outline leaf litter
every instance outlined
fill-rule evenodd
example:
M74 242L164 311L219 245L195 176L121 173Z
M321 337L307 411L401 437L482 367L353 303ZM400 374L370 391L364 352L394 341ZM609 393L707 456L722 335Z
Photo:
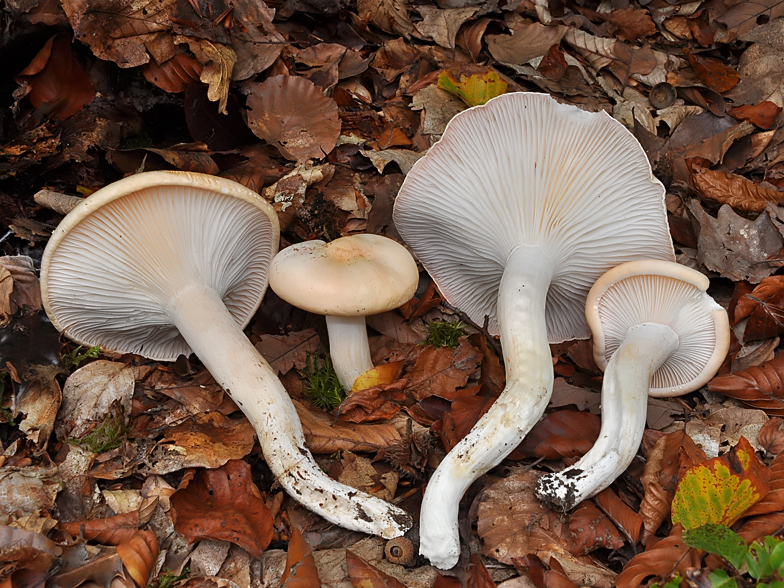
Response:
M226 2L219 0L143 3L114 0L39 2L7 2L8 41L23 50L9 52L0 167L0 511L0 582L54 583L169 587L197 571L189 583L307 587L336 582L358 586L633 586L725 570L720 558L689 546L688 520L728 526L748 544L784 529L784 425L783 311L784 137L781 133L784 19L781 2L616 3L598 10L578 2L480 3L456 0L424 4L401 0ZM398 237L391 219L392 201L406 173L441 135L452 116L502 92L545 91L560 101L611 114L636 133L667 191L667 209L678 259L710 277L712 296L728 307L736 338L725 366L708 387L680 399L651 401L648 428L637 459L611 487L568 514L547 511L532 494L536 476L571 464L591 447L599 431L597 400L601 380L588 344L552 347L559 391L546 417L503 464L482 478L464 499L460 522L468 548L457 568L442 575L419 559L409 568L385 560L382 541L331 528L278 492L246 419L206 370L185 360L169 364L107 353L62 341L43 315L36 273L44 243L63 215L38 204L29 196L43 190L83 196L129 173L156 169L190 170L222 175L243 183L273 203L280 219L282 244L368 231ZM427 476L490 406L505 384L498 344L448 306L423 273L422 287L410 304L368 319L376 368L345 398L320 409L308 393L308 357L328 351L323 320L291 307L269 294L246 332L271 364L295 402L309 448L330 475L395 502L416 516ZM462 322L468 334L447 347L425 346L429 324ZM674 89L673 105L659 109L652 90L663 83ZM725 531L701 535L701 548L720 552ZM706 488L722 488L701 503Z

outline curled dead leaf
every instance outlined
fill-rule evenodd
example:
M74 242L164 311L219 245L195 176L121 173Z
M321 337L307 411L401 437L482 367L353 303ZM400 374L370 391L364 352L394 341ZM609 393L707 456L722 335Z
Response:
M313 554L308 544L302 536L298 528L293 527L291 537L289 541L285 569L279 584L284 588L321 588L321 583Z
M773 187L767 188L738 175L719 171L715 171L699 167L690 178L699 192L704 197L724 204L728 204L737 210L743 211L762 212L769 203L779 204L784 202L784 191L779 191Z
M723 394L741 401L748 406L760 409L771 415L784 416L784 354L781 354L774 359L759 366L752 367L736 373L717 377L709 382L709 390Z
M636 588L644 584L646 580L653 577L662 578L676 571L684 572L688 568L700 567L701 556L697 550L689 547L683 541L681 536L682 530L681 525L676 525L668 537L657 542L650 548L632 558L616 578L616 588Z
M153 532L148 530L140 530L126 540L117 545L117 551L128 573L139 587L146 587L156 564L159 548L158 542Z

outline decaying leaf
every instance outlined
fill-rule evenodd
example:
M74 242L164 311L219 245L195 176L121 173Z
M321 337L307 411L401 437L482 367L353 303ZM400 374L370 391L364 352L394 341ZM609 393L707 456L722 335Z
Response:
M784 416L784 354L781 354L774 359L759 366L752 367L734 374L715 377L709 384L709 389L740 400L746 405L763 410L768 414L773 415Z
M778 204L784 202L784 191L780 191L772 187L764 187L739 175L702 168L698 168L692 176L692 181L699 192L705 197L730 206L737 210L743 211L762 212L770 202Z
M578 505L570 515L569 520L569 528L575 543L574 555L584 555L599 548L617 549L624 545L624 540L615 526L592 501L584 501Z
M458 97L469 107L485 104L489 100L506 92L508 84L493 70L483 74L461 75L459 81L450 71L446 70L439 74L438 81L438 87L451 93Z
M319 339L315 329L308 329L303 331L295 332L283 336L266 334L261 336L261 341L255 345L277 374L283 375L293 368L300 370L306 367L308 355L316 352L319 346Z
M739 443L727 454L708 460L689 469L680 481L672 503L672 519L675 524L680 523L686 530L697 528L709 523L730 526L750 507L766 495L769 490L770 470L760 462L751 446L745 438L741 437Z
M557 46L568 29L563 26L546 26L538 22L522 21L513 28L510 35L488 35L486 38L488 49L494 58L500 62L522 65L535 58L545 56L552 46Z
M637 555L630 560L616 579L616 588L636 588L644 584L646 580L652 577L665 577L676 571L684 572L689 568L699 568L702 557L697 550L686 545L682 538L682 529L681 525L675 525L669 536L657 542L644 552Z
M776 456L784 450L784 419L777 417L773 417L766 422L761 429L758 436L758 442L763 452ZM771 480L771 491L773 488L773 477Z
M598 437L601 426L601 418L595 414L565 410L561 410L548 415L538 422L509 458L520 459L528 457L543 457L547 459L558 459L564 457L580 457L589 451Z
M478 11L478 7L453 8L443 9L430 6L417 6L417 10L424 19L415 25L417 31L423 36L431 39L444 48L454 49L456 36L461 25Z
M356 555L352 551L346 550L346 563L349 575L352 585L356 588L405 588L404 584L392 577L386 574Z
M309 159L322 159L335 147L341 128L337 106L334 100L323 95L313 83L305 78L294 76L273 76L253 88L247 100L249 125L254 134L276 146L285 158L299 162Z
M750 292L739 298L735 308L735 321L738 322L744 318L748 318L743 335L744 342L763 340L772 338L784 333L784 276L775 275L764 279Z
M414 26L409 17L409 11L406 3L399 0L358 0L357 5L357 11L361 21L372 23L385 32L398 34L407 39L414 30Z
M197 59L186 53L179 53L159 65L152 61L142 68L142 72L146 80L167 92L177 93L185 91L187 87L199 81L203 68Z
M309 546L298 529L294 527L289 542L285 569L279 584L284 588L321 588L321 583L313 554Z
M117 553L121 559L128 573L139 586L147 586L156 563L159 549L158 542L154 533L149 530L140 530L117 546Z
M235 460L218 469L212 470L198 470L191 479L187 477L170 499L176 531L191 542L201 539L212 539L229 541L244 548L255 557L259 557L272 539L273 521L269 510L265 504L258 489L251 479L250 466L243 461Z
M405 375L408 382L407 392L418 400L434 395L450 400L453 400L458 389L466 385L470 376L480 365L482 355L480 350L470 344L466 338L462 338L458 347L454 350L447 347L436 348L432 346L425 347L419 356L412 370Z
M607 488L594 497L595 502L617 527L625 532L625 536L629 538L633 544L638 543L642 535L644 522L641 516L624 502L611 488Z

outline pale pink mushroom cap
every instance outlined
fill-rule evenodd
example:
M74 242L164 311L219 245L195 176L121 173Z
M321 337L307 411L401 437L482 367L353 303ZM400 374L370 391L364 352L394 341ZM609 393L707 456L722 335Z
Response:
M573 106L560 104L544 93L509 93L493 99L483 106L467 110L452 118L441 140L409 172L394 203L394 220L398 231L428 271L447 300L481 325L488 314L490 332L497 333L496 305L499 284L509 253L521 244L538 246L553 264L554 272L547 299L548 338L553 342L590 336L583 312L585 296L595 280L607 270L626 261L649 258L675 260L668 229L662 184L654 177L644 151L631 132L604 112L590 113Z
M238 324L244 327L258 308L267 287L267 270L279 243L279 222L270 205L254 192L231 180L197 173L158 171L136 174L104 187L80 203L64 218L51 237L43 257L41 275L42 299L52 323L70 338L85 345L100 345L111 351L139 354L155 360L174 360L178 356L192 351L170 319L166 308L171 297L190 284L198 283L215 289Z
M607 272L592 286L586 301L586 317L593 334L594 356L599 367L604 369L630 329L636 325L654 323L669 326L678 337L678 347L652 376L649 395L656 397L678 396L700 388L714 376L726 356L730 341L730 330L726 311L706 293L710 281L703 274L682 265L654 260L643 260L623 264Z

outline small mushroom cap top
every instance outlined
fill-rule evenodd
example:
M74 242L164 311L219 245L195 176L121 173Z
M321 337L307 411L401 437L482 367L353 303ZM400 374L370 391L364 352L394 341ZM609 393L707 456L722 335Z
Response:
M612 269L599 278L590 291L586 301L586 317L593 334L594 358L603 370L631 327L646 323L656 323L670 326L679 338L678 348L654 374L649 395L657 397L678 396L695 390L708 382L720 367L728 351L730 339L730 329L726 311L706 293L710 281L704 275L690 268L674 263L657 260L642 260L626 263Z
M358 234L337 239L328 243L320 240L312 240L290 246L280 251L273 260L269 274L270 286L276 294L291 304L312 313L333 316L366 316L397 308L409 300L415 293L419 278L416 263L406 248L388 237L370 234Z
M546 94L510 93L460 113L451 120L440 141L410 170L395 201L393 219L399 232L433 278L446 299L480 325L488 314L490 331L497 334L496 304L499 285L509 253L520 245L538 246L555 266L546 306L548 334L551 343L590 336L584 316L584 299L593 282L608 269L626 261L649 258L675 259L667 225L663 185L653 176L645 152L630 132L604 112L590 113L573 106L559 104Z
M278 247L279 225L274 209L256 193L235 182L214 176L185 172L158 171L135 174L100 189L75 207L61 222L52 235L43 256L41 272L42 300L53 325L77 342L122 353L135 353L157 360L173 360L192 351L170 319L167 308L173 296L191 286L208 286L217 292L239 325L245 326L259 306L266 289L268 266Z

